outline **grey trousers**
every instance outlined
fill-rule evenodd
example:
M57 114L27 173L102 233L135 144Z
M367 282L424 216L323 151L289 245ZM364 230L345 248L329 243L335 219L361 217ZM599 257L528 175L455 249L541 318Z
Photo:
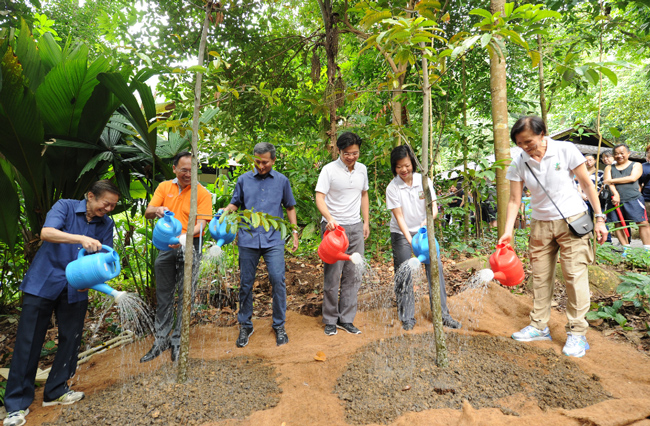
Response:
M167 251L160 251L155 262L156 290L157 305L154 325L155 329L155 344L166 345L169 341L172 330L171 344L175 346L180 345L181 326L183 297L184 265L184 251L180 248ZM192 297L195 291L198 279L198 270L202 256L198 238L194 238L193 263ZM174 318L173 306L177 298L176 318Z
M403 280L399 282L395 279L395 292L397 300L398 314L399 319L404 323L415 324L415 303L414 292L410 272ZM412 248L405 237L399 233L391 233L391 240L393 253L394 267L396 275L400 266L411 258L412 254ZM440 294L442 317L450 317L447 305L447 298L445 286L445 281L443 273L443 266L438 256L438 263L440 287ZM431 274L430 265L426 264L425 269L428 282L431 283Z
M322 307L323 323L334 325L339 321L343 323L353 323L357 310L357 296L361 281L361 276L357 273L356 266L350 261L338 261L333 264L324 263L324 274L323 303ZM346 253L351 254L357 252L364 256L363 222L351 225L340 225L344 228L349 241L349 246ZM326 222L321 222L321 235L325 233Z

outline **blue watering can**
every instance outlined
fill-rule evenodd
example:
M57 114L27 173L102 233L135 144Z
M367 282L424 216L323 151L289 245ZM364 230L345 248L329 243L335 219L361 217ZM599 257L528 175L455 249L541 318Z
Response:
M110 246L102 245L103 250L107 251L106 253L102 252L87 254L86 249L81 249L77 259L69 263L66 268L66 278L69 284L74 288L78 290L82 290L91 289L102 292L113 297L117 300L127 292L117 291L104 282L119 276L121 268L119 255Z
M171 250L170 245L180 244L178 237L182 231L182 225L180 221L174 217L174 213L170 211L166 211L163 217L157 220L153 233L153 238L152 240L155 247L162 251L167 251Z
M230 225L231 230L227 230L228 224L224 215L221 219L222 214L221 212L217 212L209 224L209 230L212 237L216 242L217 246L221 247L225 244L231 243L235 239L236 235L232 230L232 225Z
M413 251L415 255L421 263L428 264L430 263L429 248L427 228L423 227L418 230L416 235L412 239L412 245ZM439 258L440 255L439 244L436 239L436 251Z

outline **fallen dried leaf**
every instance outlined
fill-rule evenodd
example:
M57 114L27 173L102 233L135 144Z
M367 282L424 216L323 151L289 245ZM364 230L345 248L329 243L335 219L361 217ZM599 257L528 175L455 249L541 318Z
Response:
M318 361L325 362L327 358L325 353L321 351L318 351L314 357L315 360Z

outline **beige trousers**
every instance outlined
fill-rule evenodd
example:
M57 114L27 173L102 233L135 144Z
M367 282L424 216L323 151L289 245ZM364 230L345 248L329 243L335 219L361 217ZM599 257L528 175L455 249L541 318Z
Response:
M567 301L566 312L568 323L565 330L575 335L585 335L588 325L585 316L590 307L590 291L588 277L588 265L594 261L590 240L592 234L588 234L580 238L572 234L564 220L542 221L532 219L529 246L533 278L534 303L532 312L530 313L531 325L542 331L546 327L550 319L555 280L555 272L557 260L559 254L563 274L566 284ZM582 213L567 219L571 221L583 215Z

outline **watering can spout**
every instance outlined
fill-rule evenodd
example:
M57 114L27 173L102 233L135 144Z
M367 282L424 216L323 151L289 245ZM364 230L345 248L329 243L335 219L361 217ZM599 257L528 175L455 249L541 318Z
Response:
M506 282L507 278L505 273L503 272L497 271L499 272L493 272L494 278L495 279L501 282Z
M421 254L422 255L417 256L417 260L418 259L420 263L426 263L424 262L428 259L426 259L426 256Z
M223 245L231 243L236 238L236 234L232 228L234 225L231 224L229 225L224 216L222 218L222 212L218 211L210 222L208 226L209 231L213 239L215 240L218 247L222 247Z
M113 296L115 300L115 302L119 304L121 299L125 296L126 296L127 292L123 291L113 290L113 293L112 291L111 296Z
M217 246L221 247L225 244L225 240L223 238L219 238L221 239L218 239L216 245L217 243Z

